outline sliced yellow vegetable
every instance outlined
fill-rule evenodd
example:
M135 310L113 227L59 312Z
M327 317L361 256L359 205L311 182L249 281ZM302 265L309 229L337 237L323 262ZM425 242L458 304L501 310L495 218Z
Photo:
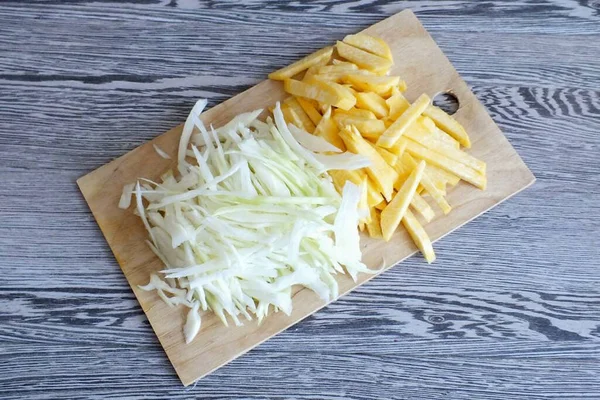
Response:
M399 141L391 148L388 150L395 154L399 157L401 157L405 150L407 145L406 141Z
M353 89L351 84L343 83L341 83L342 86L347 89L349 93L351 93L355 98L356 92L357 94L356 90Z
M393 88L399 84L400 80L399 76L382 76L359 74L349 74L344 77L344 82L350 83L357 90L364 92L374 92L380 95L388 94Z
M319 102L329 104L344 109L348 109L354 106L356 101L353 95L350 99L343 93L322 81L314 79L311 79L307 82L290 79L284 80L284 90L288 93L297 96L315 100Z
M318 72L315 76L323 80L327 81L342 82L347 75L351 74L370 75L374 76L376 75L372 72L365 70L358 69L358 67L351 63L340 65L328 65L319 67Z
M342 41L353 46L366 51L382 57L392 61L393 59L392 53L389 47L385 41L377 37L372 36L362 33L351 35L347 35Z
M423 197L419 193L415 193L410 204L411 207L416 211L424 218L426 222L430 222L434 218L435 214L431 207Z
M380 136L377 142L378 145L385 148L392 148L396 142L429 105L431 101L429 97L425 94L422 94L392 125Z
M426 137L433 137L433 130L438 129L429 118L420 116L416 120L410 127L407 131L407 136L409 131L416 135ZM431 126L426 122L429 122L434 125Z
M358 206L359 210L363 211L370 210L368 203L368 176L364 175L360 185L361 195ZM371 216L370 212L365 215L366 216L360 220L367 224L371 222ZM343 191L343 186L342 189Z
M424 229L412 212L407 210L402 221L403 226L405 227L412 239L421 252L428 263L434 262L436 257L433 248L431 241Z
M343 114L355 116L366 119L377 119L377 118L373 112L366 110L355 108L353 108L347 111L337 110L336 114Z
M342 72L350 73L359 69L357 65L347 62L341 62L333 65L329 65L321 66L318 71L319 74L324 74Z
M457 149L460 149L460 143L455 139L434 125L434 129L430 131L432 137L437 140L444 143ZM426 117L426 119L430 119L428 118Z
M431 105L424 111L424 114L433 120L437 126L446 132L455 139L463 146L467 148L471 147L470 139L467 133L460 123L441 109L435 106Z
M332 86L333 88L341 93L351 102L351 106L347 108L338 107L346 111L354 107L356 102L356 100L354 96L354 90L349 86L344 85L333 82L328 82L327 84Z
M379 189L377 184L370 178L365 168L359 171L363 173L368 177L368 201L369 207L373 207L383 202L385 203L385 200Z
M331 103L331 105L344 110L348 110L355 106L356 100L353 93L349 88L334 82L329 82L323 81L319 79L312 79L308 82L316 85L324 90L327 90L336 94L340 100L336 103Z
M377 208L373 207L370 210L371 221L366 226L368 234L372 238L382 238L382 234L380 222L380 212Z
M317 102L318 104L318 108L321 114L323 115L327 110L327 109L331 107L331 105L326 103L321 102Z
M362 68L378 73L384 74L388 72L392 65L391 61L385 58L368 52L342 42L338 41L336 47L338 54L343 58L353 63Z
M335 48L337 58L332 59L332 48L326 48L270 75L272 79L284 80L284 89L295 97L286 100L282 106L285 120L324 138L338 148L366 156L371 162L371 166L358 170L337 170L329 171L337 190L341 191L348 180L361 187L360 210L369 210L369 215L361 215L360 229L368 232L371 237L389 240L401 222L429 263L436 259L432 244L420 221L431 222L435 216L434 210L424 195L429 195L446 215L452 209L445 197L448 184L454 186L462 179L482 189L486 187L486 163L461 150L461 145L469 148L471 144L465 129L452 117L431 104L431 99L424 93L412 105L403 95L407 84L396 76L386 76L393 64L392 54L387 44L381 39L360 33L346 36L342 42L337 42ZM302 80L289 79L304 71Z
M330 170L328 172L332 179L334 185L338 191L342 190L344 186L346 181L350 181L356 185L361 185L362 181L362 178L360 174L352 174L356 170L351 171L345 170Z
M362 109L370 111L378 118L383 118L388 116L388 106L385 99L384 99L376 93L370 92L359 92L355 94L356 100L356 107Z
M291 118L291 123L295 125L299 128L310 133L310 128L305 125L304 124L304 119L298 114L297 110L291 107L290 107L288 112ZM313 131L314 133L314 128Z
M306 82L307 81L312 77L318 74L319 66L315 65L307 69L302 80Z
M400 92L405 92L407 89L407 85L405 81L403 80L402 79L396 89ZM393 89L390 95L395 93L397 91Z
M434 131L437 127L432 119L426 116L422 116L418 118L418 120L422 126L425 132L430 133Z
M456 185L460 180L460 178L453 174L443 169L431 164L428 164L427 169L430 170L429 174L434 177L438 177L445 182L443 183L448 184L452 186ZM445 186L443 190L445 191Z
M386 149L384 149L375 145L376 144L371 144L375 150L379 153L386 162L389 165L393 167L398 161L398 156L395 154Z
M364 139L360 135L357 131L352 131L345 128L340 131L340 136L344 142L348 150L354 153L363 155L371 161L371 164L366 170L371 179L376 183L378 188L383 195L385 199L390 200L393 192L393 185L397 178L397 174L395 170L389 166L377 151Z
M301 105L297 99L293 97L289 97L284 100L284 104L287 104L297 117L301 123L301 126L297 126L310 133L314 133L315 128L315 124L313 122L306 113Z
M342 83L344 78L347 76L348 72L344 71L340 72L333 72L322 74L318 74L312 75L315 77L314 78L327 82Z
M405 136L419 143L428 148L446 155L451 158L470 166L485 175L486 166L484 162L460 150L460 146L458 142L447 134L436 127L432 120L427 117L419 117L405 133ZM449 154L443 153L445 148Z
M340 130L350 125L356 127L362 136L367 137L367 138L380 136L385 130L385 126L383 121L375 119L361 117L359 116L342 113L335 113L334 118Z
M404 97L402 93L398 91L385 101L389 109L389 118L395 120L409 108L410 104L406 98Z
M428 140L433 140L438 141L458 149L460 148L460 144L453 138L443 131L438 128L435 124L429 117L425 117L421 116L413 123L408 131L414 135L416 135Z
M365 173L368 178L368 201L369 207L374 207L382 202L386 202L380 190L378 185L369 175L366 169L360 170Z
M431 196L438 205L444 214L448 214L452 209L452 208L449 204L444 196L443 192L439 190L429 176L424 176L421 182L421 184L426 192Z
M422 136L413 134L409 129L406 133L406 137L419 143L427 148L472 168L484 176L486 173L486 163L476 158L465 152L443 142L434 139L430 136Z
M373 187L371 180L369 179L366 171L361 169L362 170L330 170L329 173L332 177L334 183L339 189L340 193L346 181L349 180L356 185L360 185L365 177L367 178L367 200L369 207L373 207L385 200L379 191Z
M425 147L409 139L403 139L407 141L407 145L406 150L412 155L420 159L424 160L445 170L483 190L485 190L487 183L487 178L473 169L464 165L441 154L428 149Z
M344 143L338 134L339 130L336 123L331 116L331 107L328 107L327 110L322 117L319 123L315 129L314 134L323 138L333 145L337 147L343 151L346 149Z
M394 167L399 176L397 180L394 184L394 189L399 190L410 174L412 169L405 165L404 159L404 155L400 157L399 156L399 160ZM436 186L441 194L444 195L446 194L445 189L445 182L438 187L439 182L435 181ZM420 184L417 189L417 193L421 194L425 191L424 187ZM426 165L425 172L427 173L429 169L430 165Z
M333 52L333 47L330 46L322 49L311 54L294 63L269 74L269 78L275 80L286 80L307 69L314 65L316 65L330 59Z
M284 81L284 89L286 92L295 96L311 99L324 103L332 103L340 101L339 97L332 91L324 90L313 84L301 81L290 79Z
M336 65L344 66L355 65L356 67L356 64L351 63L351 62L338 59L335 58L332 60L332 64L338 66ZM358 70L358 65L357 68Z
M392 200L382 212L381 217L381 226L384 240L389 241L402 220L415 193L423 174L426 163L421 160L417 168L413 169L409 176L403 184L398 192L394 196Z
M397 174L398 174L398 178L396 180L393 185L395 190L399 190L410 174L410 172L413 170L407 166L406 167L402 161L402 157L401 155L398 159L398 160L394 166L393 167Z
M426 172L433 182L434 185L443 196L447 195L446 194L446 186L448 181L444 178L445 177L438 172L442 170L430 164L428 164L426 168Z
M288 124L290 123L296 125L299 129L304 129L302 122L297 114L288 104L282 104L281 109L285 120Z
M304 111L316 127L318 125L322 117L318 110L317 110L315 102L304 98L298 97L297 100L300 105Z
M447 214L451 211L451 207L445 198L443 193L437 188L433 181L426 168L423 174L423 176L420 183L427 192L434 200L445 214ZM414 159L408 152L403 155L403 160L404 164L410 166L408 167L416 168L417 163Z

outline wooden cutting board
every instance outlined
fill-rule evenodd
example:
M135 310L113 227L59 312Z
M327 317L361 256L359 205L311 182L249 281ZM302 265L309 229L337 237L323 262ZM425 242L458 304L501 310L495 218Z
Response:
M202 328L196 339L189 345L185 345L182 330L186 310L167 307L155 293L142 291L136 286L146 284L151 273L162 269L161 263L144 243L147 235L139 218L133 215L132 210L121 210L117 206L124 184L134 182L140 177L155 179L168 169L174 167L174 161L162 159L154 150L153 143L175 157L182 126L178 126L121 157L81 178L77 182L89 206L125 275L183 384L188 385L327 305L308 289L298 290L293 297L294 310L290 317L280 313L270 315L260 326L253 321L241 327L226 327L212 314L202 315ZM455 116L465 127L472 140L471 154L487 162L488 188L484 192L462 182L450 190L448 199L454 210L447 216L439 215L425 228L433 240L440 238L533 183L535 178L474 95L411 11L404 11L367 28L365 32L381 37L389 44L394 55L395 65L390 74L399 75L408 83L407 98L412 101L423 92L432 97L441 92L452 92L459 100L459 109ZM252 88L203 113L201 117L205 124L221 125L240 113L270 106L285 96L280 82L264 81ZM403 229L388 243L362 236L363 261L372 268L378 268L384 262L388 268L415 253L416 249ZM346 277L339 277L340 294L343 295L374 276L362 274L357 283Z

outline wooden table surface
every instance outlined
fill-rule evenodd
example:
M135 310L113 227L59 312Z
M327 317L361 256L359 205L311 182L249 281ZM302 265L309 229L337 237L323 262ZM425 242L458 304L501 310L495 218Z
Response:
M0 388L0 399L141 398L188 398L417 399L600 398L600 4L597 0L477 1L355 1L273 2L250 0L242 2L179 0L114 2L76 0L64 2L0 2ZM416 256L185 390L181 385L142 312L76 186L75 179L183 121L196 98L208 97L212 106L260 81L273 69L408 7L413 9L538 178L535 185L437 243L438 262L429 266Z

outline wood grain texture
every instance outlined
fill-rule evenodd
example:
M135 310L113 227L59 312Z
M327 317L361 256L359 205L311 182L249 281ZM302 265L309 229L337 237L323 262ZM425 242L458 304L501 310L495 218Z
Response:
M174 8L164 2L4 2L0 4L0 178L0 271L0 398L252 398L415 399L600 398L600 280L598 236L600 232L600 86L599 82L600 20L597 1L480 2L459 1L347 2L210 2L178 1ZM262 80L269 71L350 32L361 29L406 7L412 8L539 179L534 186L435 244L439 262L429 267L414 257L202 380L195 388L182 389L75 185L75 179L181 122L197 97L208 96L214 105Z
M147 233L139 219L129 210L124 211L116 208L124 186L142 177L156 181L166 170L175 168L175 160L166 160L157 155L153 145L158 146L169 154L176 154L182 127L179 125L140 147L80 178L77 182L92 212L143 309L183 384L187 386L323 307L326 303L310 290L303 288L295 291L293 297L294 308L290 316L281 313L273 314L261 323L244 321L244 326L235 328L224 326L214 313L204 313L201 333L192 343L186 344L182 333L186 312L183 307L175 310L164 303L157 294L140 290L138 286L148 283L149 275L164 269L164 265L146 245ZM448 192L448 200L454 211L446 216L440 215L425 226L432 240L442 237L532 184L535 179L485 110L411 11L406 10L367 28L364 32L380 37L388 43L396 59L390 74L401 76L409 86L405 94L412 102L423 92L433 98L436 93L450 91L457 97L460 107L454 116L470 134L472 146L469 153L486 162L488 187L484 192L462 182ZM222 126L238 114L272 106L286 97L281 83L267 80L203 113L200 117L206 125ZM399 230L388 242L370 239L366 234L361 237L362 260L370 269L389 268L415 253L416 248L404 230ZM341 296L375 276L362 274L355 283L345 275L337 278Z

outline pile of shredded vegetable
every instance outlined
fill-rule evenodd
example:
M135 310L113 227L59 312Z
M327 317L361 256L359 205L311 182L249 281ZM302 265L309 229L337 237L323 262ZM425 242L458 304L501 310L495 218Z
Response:
M354 280L359 272L371 272L361 261L357 224L364 210L360 209L361 189L348 181L339 196L326 171L332 169L358 169L370 165L364 156L342 152L323 139L286 124L278 104L266 122L257 119L262 110L239 115L220 128L205 127L199 117L207 102L200 99L193 108L184 126L179 146L177 171L164 174L160 183L144 179L125 187L119 206L128 209L133 194L136 210L149 234L148 245L166 266L160 275L151 275L149 284L139 287L144 290L155 290L166 303L173 306L182 305L189 307L184 333L186 342L191 342L201 328L201 311L213 311L226 326L229 320L239 326L243 319L260 321L272 311L292 312L292 286L299 285L309 288L325 301L338 297L338 287L334 274L347 272Z

